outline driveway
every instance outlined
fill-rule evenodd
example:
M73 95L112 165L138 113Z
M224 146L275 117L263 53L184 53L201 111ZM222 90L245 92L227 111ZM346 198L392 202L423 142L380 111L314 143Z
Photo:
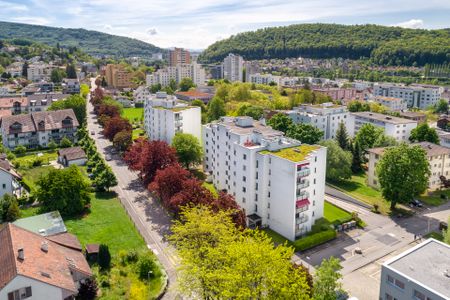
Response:
M177 260L174 249L168 243L165 237L169 232L171 222L171 218L166 211L157 200L153 199L149 192L143 186L136 173L129 170L127 166L118 155L111 155L113 159L107 162L112 169L116 176L118 181L118 186L112 189L117 193L119 198L127 213L146 242L149 249L151 249L158 258L167 273L169 281L169 289L162 299L175 299L177 296L173 288L176 278L176 270ZM93 106L88 102L87 106L88 112L88 132L95 131L93 137L99 153L104 156L112 150L112 143L107 140L101 133L101 128L95 123L96 117L93 111Z

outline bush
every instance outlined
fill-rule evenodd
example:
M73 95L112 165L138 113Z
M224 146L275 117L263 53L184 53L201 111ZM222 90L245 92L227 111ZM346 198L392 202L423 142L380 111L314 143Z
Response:
M8 152L7 155L7 159L10 161L14 160L16 157L14 153L10 152Z
M296 251L302 251L313 247L324 243L333 239L337 237L336 231L334 230L329 229L329 230L309 235L293 242L293 246L294 246Z
M57 145L53 140L48 143L48 148L52 150L56 149L58 145Z
M67 148L72 146L72 143L67 137L63 137L60 143L60 146L63 148Z
M37 167L42 165L44 161L43 158L39 157L35 158L32 162L32 166L34 167Z
M132 251L129 251L126 258L126 262L128 263L132 263L137 262L139 258L139 253L134 250L130 250Z
M108 246L104 244L101 244L99 247L98 262L99 265L101 270L106 270L110 268L111 262L111 257Z
M84 282L80 284L78 291L78 296L77 294L76 299L85 300L92 300L96 298L98 288L95 279L93 279L87 278Z
M26 153L27 149L25 146L21 145L17 146L14 150L14 152L17 154L22 154Z
M155 271L157 270L157 266L156 265L153 257L148 254L145 254L140 257L137 263L137 271L138 275L141 280L148 279L149 276L152 277L156 276Z

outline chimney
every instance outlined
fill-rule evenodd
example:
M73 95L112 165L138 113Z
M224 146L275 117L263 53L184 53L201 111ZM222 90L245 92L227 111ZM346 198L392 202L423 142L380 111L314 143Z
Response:
M19 248L18 251L18 259L20 260L24 260L24 250L23 248Z
M46 253L48 252L48 243L45 241L41 243L41 250Z

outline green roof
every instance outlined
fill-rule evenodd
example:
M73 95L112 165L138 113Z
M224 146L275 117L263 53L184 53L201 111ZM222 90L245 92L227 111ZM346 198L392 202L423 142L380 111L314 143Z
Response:
M282 149L275 151L264 150L259 152L259 153L264 155L266 154L270 154L295 162L299 162L304 160L308 154L312 153L311 152L320 148L320 146L314 145L302 145L298 146Z
M20 219L16 220L13 224L17 226L36 233L46 236L68 231L67 230L64 223L58 211L51 212L34 216Z

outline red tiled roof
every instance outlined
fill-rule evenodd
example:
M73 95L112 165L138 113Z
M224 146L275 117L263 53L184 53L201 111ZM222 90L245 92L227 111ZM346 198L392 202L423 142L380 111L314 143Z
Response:
M302 199L304 200L300 200L296 202L296 208L300 208L310 204L310 203L308 199Z
M193 98L191 99L200 98L212 98L213 95L206 93L201 92L193 90L189 91L183 92L176 92L175 95L180 95L186 97Z
M87 244L86 247L86 252L90 254L94 253L98 253L99 251L99 244Z
M4 98L0 98L0 108L12 108L15 102L19 102L21 107L24 107L28 105L28 103L27 98L23 97L24 98L18 97L2 97Z
M86 155L84 151L81 147L77 146L76 147L64 148L58 150L58 155L64 157L69 161L74 160L85 158L86 158Z
M77 271L91 277L92 273L86 260L81 252L60 245L43 236L21 228L8 222L0 231L0 264L1 268L0 277L0 290L4 287L14 278L18 275L24 276L76 293L77 289L70 271ZM23 248L24 260L18 259L18 250ZM47 243L49 251L45 252L41 249L43 243Z
M75 250L82 251L82 247L77 237L74 235L67 232L62 232L64 233L59 233L54 235L48 236L46 238L58 244Z

